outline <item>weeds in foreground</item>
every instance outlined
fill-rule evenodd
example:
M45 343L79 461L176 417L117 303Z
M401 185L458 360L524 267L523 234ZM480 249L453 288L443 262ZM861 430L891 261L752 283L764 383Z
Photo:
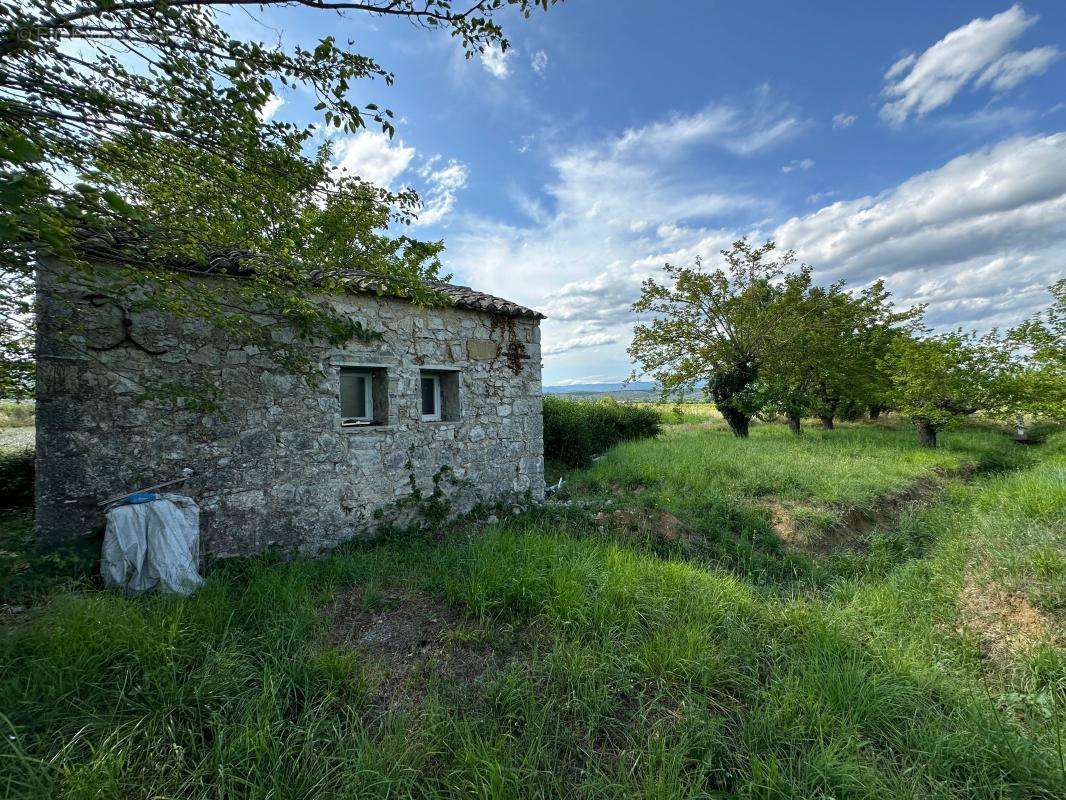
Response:
M788 602L756 590L747 577L668 558L592 534L570 535L577 508L515 516L472 537L456 533L442 542L400 537L344 549L322 560L285 563L266 557L220 565L199 594L186 600L151 597L129 600L107 592L62 593L8 625L0 639L0 710L13 726L0 761L0 784L9 796L354 797L791 797L946 798L1061 797L1066 790L1061 741L1066 675L1062 648L1052 635L998 661L960 617L959 591L974 575L1000 577L1060 627L1061 552L1066 502L1066 442L1057 439L1038 451L1036 466L951 487L943 506L911 512L883 547L915 547L913 556L877 577L840 577L821 592ZM362 650L333 641L324 608L337 594L359 586L400 588L436 597L472 626L532 631L520 656L470 682L434 687L413 705L383 712L376 704L380 669Z

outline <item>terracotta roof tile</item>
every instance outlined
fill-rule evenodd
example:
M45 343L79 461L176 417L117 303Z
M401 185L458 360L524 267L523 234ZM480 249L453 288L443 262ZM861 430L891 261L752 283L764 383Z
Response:
M460 308L497 314L512 317L527 317L537 319L545 319L544 314L502 298L475 290L466 286L441 282L434 282L429 285L449 298L455 307ZM376 275L352 272L349 279L353 292L378 293L382 284Z
M513 317L546 318L543 314L508 300L475 290L470 287L435 281L432 286L449 298L455 307ZM90 258L111 259L123 254L127 255L143 243L137 237L119 234L113 231L82 231L78 233L80 250ZM231 249L219 251L211 256L206 263L175 263L174 267L222 276L237 276L250 274L252 270L245 264L249 253ZM349 275L351 291L358 293L388 294L403 298L403 293L383 291L380 277L367 273L351 271Z

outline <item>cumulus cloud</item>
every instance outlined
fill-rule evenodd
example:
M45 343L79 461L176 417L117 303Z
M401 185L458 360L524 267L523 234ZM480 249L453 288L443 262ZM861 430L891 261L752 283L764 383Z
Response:
M508 194L529 221L511 225L492 218L461 216L448 235L448 267L474 286L519 300L550 315L543 327L543 350L552 356L547 380L553 380L570 364L576 371L592 352L623 374L629 369L624 349L630 340L633 316L629 308L638 295L642 279L659 272L666 261L688 262L697 254L711 256L737 236L722 225L739 214L764 216L769 205L708 174L701 152L710 147L740 156L771 148L805 126L804 120L762 88L747 108L715 103L689 115L674 114L596 141L559 149L549 156L550 179L537 194L511 189Z
M807 158L800 160L795 160L781 167L781 172L787 174L797 170L804 171L811 169L816 164L811 158Z
M1045 46L1024 52L1016 52L1008 53L988 67L976 81L978 88L989 84L995 91L1005 91L1012 88L1026 78L1042 74L1059 55L1058 47L1052 46Z
M390 188L393 181L407 169L416 152L414 147L405 146L402 141L391 140L384 133L364 130L353 135L336 138L334 148L337 169L345 174L357 177L384 188Z
M507 78L510 72L510 68L508 61L511 51L504 52L502 48L496 45L487 45L481 52L480 56L482 64L489 73L494 77L501 80Z
M1026 51L1011 50L1015 41L1039 19L1036 15L1027 15L1020 5L989 18L977 18L950 33L920 54L909 54L895 62L885 74L886 83L883 92L888 99L879 112L884 121L897 125L946 105L968 84L1005 92L1026 78L1043 73L1061 53L1055 46L1045 46Z
M284 99L276 95L272 95L258 112L261 121L266 122L272 119L277 112L285 103Z
M591 348L620 342L620 335L605 333L593 333L585 335L569 338L564 341L559 341L546 345L542 349L542 355L558 355L575 350Z
M629 367L625 352L635 319L630 308L645 278L659 274L664 263L690 264L699 255L716 264L718 252L741 235L775 238L781 247L795 248L823 282L841 278L858 288L882 276L900 304L928 303L927 320L936 327L1011 325L1047 303L1046 287L1062 274L1066 237L1066 133L1010 139L963 155L875 195L829 202L830 192L810 197L825 207L767 229L754 228L749 220L772 215L773 208L721 184L716 202L707 201L706 174L694 176L690 157L706 139L692 138L676 149L660 150L662 120L614 137L558 152L550 163L554 176L541 196L526 198L537 212L526 224L505 224L493 219L461 217L449 237L449 266L473 285L517 300L547 313L542 339L547 382L597 371L625 374ZM689 202L702 195L706 214L690 216Z
M842 112L835 115L834 116L832 121L834 129L844 129L849 127L857 121L858 117L857 115Z
M548 54L543 50L538 50L531 55L531 66L535 73L539 75L543 75L547 69L548 61Z
M624 374L629 369L625 351L635 318L630 309L645 278L658 275L664 262L690 264L698 254L716 264L717 253L741 235L773 238L815 267L820 281L845 278L854 287L883 276L900 304L929 303L928 320L936 326L963 325L982 328L1012 324L1047 303L1046 286L1062 273L1066 239L1066 132L1008 139L968 153L870 196L846 198L827 189L809 198L817 210L776 225L750 222L774 216L775 207L707 171L702 149L715 148L744 157L735 137L739 129L754 134L746 140L775 141L760 134L798 116L785 108L774 114L757 106L746 112L716 104L689 115L671 115L599 140L555 150L547 163L551 176L539 192L512 190L509 195L526 218L517 224L457 213L448 238L448 267L476 287L509 297L549 314L542 330L547 382L597 371Z
M796 249L802 258L815 266L824 279L843 277L856 286L882 277L903 303L929 302L931 322L938 325L962 324L981 328L1010 323L1044 301L1044 288L1062 272L1062 253L1066 247L1066 132L1045 136L1013 138L956 158L941 167L913 177L878 195L833 203L809 215L788 220L773 233L781 246Z
M443 166L437 167L442 158L438 155L427 161L419 171L420 176L425 180L428 188L424 195L422 208L415 225L427 225L439 223L453 211L457 193L466 185L469 175L469 170L465 164L455 159L449 159Z
M420 190L422 205L414 225L421 226L441 223L454 209L458 193L465 187L469 176L469 170L465 163L455 159L444 160L440 154L427 158L418 156L416 148L391 139L382 133L363 130L353 136L334 136L334 169L346 175L360 178L383 188L392 189L399 178L407 173L406 185L416 184Z

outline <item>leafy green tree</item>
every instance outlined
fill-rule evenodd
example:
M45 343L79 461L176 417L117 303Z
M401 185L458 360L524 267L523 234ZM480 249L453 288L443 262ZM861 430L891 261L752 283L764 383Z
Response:
M1021 367L1016 376L1015 399L1012 410L1017 413L1048 417L1058 421L1066 420L1066 278L1049 287L1054 301L1049 308L1023 323L1008 334L1008 340L1015 348Z
M704 389L737 437L747 437L751 416L761 409L762 400L756 383L763 365L775 350L786 345L800 328L788 320L797 310L796 298L810 286L810 270L788 271L797 258L791 250L776 259L771 257L776 245L772 241L756 247L743 238L721 253L724 265L711 272L704 271L701 259L697 257L694 267L664 266L666 283L650 278L644 281L640 298L632 305L635 313L651 315L651 321L638 323L628 352L643 373L650 374L661 385L664 395L680 395Z
M389 290L422 293L435 275L435 247L401 237L390 254L385 239L389 222L417 212L417 196L376 193L357 181L333 180L321 153L307 155L317 131L327 128L350 133L371 124L393 134L393 112L374 103L358 105L348 98L355 82L377 80L391 85L394 76L374 60L326 35L311 49L244 40L228 33L218 22L218 13L250 6L241 0L0 0L0 276L4 376L26 374L26 344L33 336L26 293L42 260L58 258L90 277L101 268L82 245L88 237L94 256L105 256L136 283L150 282L162 305L172 311L215 320L223 310L218 304L177 302L173 296L194 294L174 287L189 276L145 266L139 278L137 264L172 262L210 269L224 252L243 253L243 299L264 304L302 336L340 336L345 325L326 307L316 307L307 299L322 286L318 257L327 255L379 275ZM507 7L527 16L537 7L547 8L550 0L471 0L459 9L449 0L318 0L298 4L329 12L332 26L342 14L367 14L402 19L451 33L469 56L488 47L509 47L496 18ZM263 119L265 107L277 92L299 85L317 97L320 122L305 126ZM246 310L231 307L224 312L237 330L252 328ZM356 227L364 232L355 251L364 260L343 255ZM293 6L292 0L261 0L256 7ZM4 377L7 387L23 385L22 379ZM263 227L252 225L257 202ZM140 179L134 173L146 165L150 172ZM211 215L199 210L206 197ZM356 208L357 224L345 219ZM281 197L294 190L293 203Z
M825 355L819 348L824 335L820 329L826 322L825 310L842 290L842 284L835 284L827 289L807 284L806 286L795 286L796 290L788 299L790 306L786 324L792 325L792 335L766 354L756 390L762 413L773 417L783 415L790 430L797 435L801 433L802 419L813 413L816 406L814 394L815 384L821 373L821 362Z
M890 345L883 362L891 381L891 401L893 406L913 421L916 427L919 444L926 447L936 447L937 432L978 411L997 412L1008 408L1012 395L1012 372L1008 349L994 332L979 338L975 333L956 332L922 338L910 336L897 338Z
M825 428L832 429L834 419L842 408L882 406L885 377L880 365L890 343L900 335L912 330L924 311L922 307L896 311L882 281L878 281L858 293L843 292L843 287L829 287L821 303L821 311L813 328L815 335L811 355L814 364L813 401L815 412Z
M879 364L890 341L910 329L923 312L921 307L900 311L894 309L890 296L880 281L857 293L848 292L842 280L828 287L807 286L804 291L787 301L796 304L786 323L794 327L793 335L767 355L760 382L767 410L784 415L791 430L799 434L803 416L816 414L826 429L832 429L834 418L842 412L854 415L858 408L872 404L880 391L878 384L885 379Z

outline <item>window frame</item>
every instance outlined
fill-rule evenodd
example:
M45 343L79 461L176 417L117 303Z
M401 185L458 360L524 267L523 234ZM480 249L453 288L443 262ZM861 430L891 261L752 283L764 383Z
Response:
M364 381L364 400L365 416L347 417L343 415L343 398L341 397L343 384L339 385L338 396L341 402L341 419L340 423L342 427L353 427L371 425L375 424L373 404L373 374L371 370L363 369L342 368L339 372L339 376L347 376L362 377Z
M427 422L434 422L442 420L442 404L440 375L434 373L420 372L419 379L419 407L422 421ZM430 414L422 413L423 393L423 383L426 379L432 381L433 387L433 398L434 412Z

